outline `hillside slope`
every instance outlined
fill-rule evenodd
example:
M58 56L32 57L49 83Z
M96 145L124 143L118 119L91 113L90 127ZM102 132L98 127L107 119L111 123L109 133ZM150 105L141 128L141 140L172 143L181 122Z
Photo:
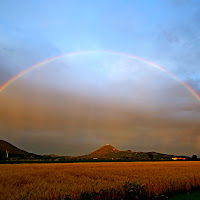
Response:
M39 159L46 160L51 159L64 161L65 160L92 160L90 159L97 160L121 160L126 161L130 160L134 161L138 160L172 160L170 159L174 156L173 155L163 154L155 152L135 152L130 150L124 151L120 151L111 145L107 144L93 152L89 154L80 156L67 156L47 155L42 155L44 156L34 154L20 149L11 144L10 143L3 140L0 140L0 160L2 159L6 159L6 151L10 152L8 157L16 160L21 159L25 160L34 159Z
M153 159L162 160L171 160L172 155L163 154L154 152L134 152L130 150L124 151L120 151L118 150L114 147L110 145L106 144L106 145L87 155L79 156L76 158L81 159L102 159L121 160L149 160Z
M38 156L38 155L31 153L28 152L20 149L16 147L8 142L3 140L0 140L0 152L1 156L5 157L6 155L6 151L10 152L9 153L9 157L14 157L18 156L23 157L33 157Z

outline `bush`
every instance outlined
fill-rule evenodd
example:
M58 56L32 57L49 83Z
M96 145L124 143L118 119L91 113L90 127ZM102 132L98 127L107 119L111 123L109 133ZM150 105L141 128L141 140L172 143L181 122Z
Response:
M124 191L125 197L124 195L125 199L130 200L146 199L145 190L144 192L145 186L141 184L139 183L141 182L137 181L133 183L127 182L125 183L124 187L125 193Z
M114 188L110 189L101 189L101 190L97 192L96 192L93 187L93 191L90 193L87 191L82 191L79 200L124 200L146 200L148 199L144 192L145 186L143 185L138 181L137 181L133 183L127 182L124 185L122 189L117 190ZM69 200L71 196L67 196L67 197L62 200ZM60 197L59 200L61 200Z

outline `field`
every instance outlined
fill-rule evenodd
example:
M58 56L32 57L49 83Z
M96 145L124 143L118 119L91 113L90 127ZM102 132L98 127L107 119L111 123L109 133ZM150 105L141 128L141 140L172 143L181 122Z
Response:
M92 192L93 190L98 191L101 189L109 189L114 188L121 189L126 181L134 182L134 181L138 180L146 186L145 189L146 194L150 196L162 194L163 192L176 191L185 189L189 190L193 187L200 185L200 162L180 162L171 162L149 162L117 163L76 163L54 164L10 164L0 165L0 199L56 199L65 197L69 194L72 199L77 199L80 197L81 191L85 191Z

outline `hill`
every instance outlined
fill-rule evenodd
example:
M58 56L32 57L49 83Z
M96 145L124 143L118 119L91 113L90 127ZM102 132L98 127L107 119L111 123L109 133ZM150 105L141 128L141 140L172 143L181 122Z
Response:
M149 160L153 159L160 160L171 160L172 155L163 154L155 152L134 152L130 150L124 151L120 151L113 147L113 146L106 144L106 145L87 155L79 156L76 158L81 159L98 159L117 160Z
M104 157L106 158L111 157L115 157L119 151L120 150L118 150L112 146L107 144L106 145L89 154L89 155L86 156L92 158L97 158Z
M75 161L100 160L127 161L131 161L158 160L170 160L175 156L171 155L154 152L135 152L130 150L124 151L117 150L116 148L111 145L107 144L91 153L86 155L78 156L58 156L53 154L47 155L38 155L31 153L28 152L18 148L11 144L3 140L0 140L0 160L4 160L7 156L6 152L10 152L8 154L8 158L11 160L21 160L23 161L27 160L44 161ZM185 157L188 161L192 158L186 157Z
M5 158L7 156L6 152L8 152L8 156L9 158L13 157L26 158L31 158L31 157L33 158L40 157L40 156L20 149L16 147L8 142L3 140L0 140L0 156L1 158Z

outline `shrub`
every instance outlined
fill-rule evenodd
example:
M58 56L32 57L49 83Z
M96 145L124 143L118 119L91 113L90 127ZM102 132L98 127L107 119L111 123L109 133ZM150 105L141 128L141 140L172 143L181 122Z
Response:
M114 188L109 189L111 190L106 189L102 189L97 192L96 192L93 187L93 191L90 193L87 191L82 191L80 196L79 200L124 200L144 200L148 199L146 195L145 194L145 186L143 185L138 181L131 183L128 181L127 183L126 181L122 189L117 190ZM63 199L66 200L70 200L70 195ZM59 200L61 200L60 197Z

